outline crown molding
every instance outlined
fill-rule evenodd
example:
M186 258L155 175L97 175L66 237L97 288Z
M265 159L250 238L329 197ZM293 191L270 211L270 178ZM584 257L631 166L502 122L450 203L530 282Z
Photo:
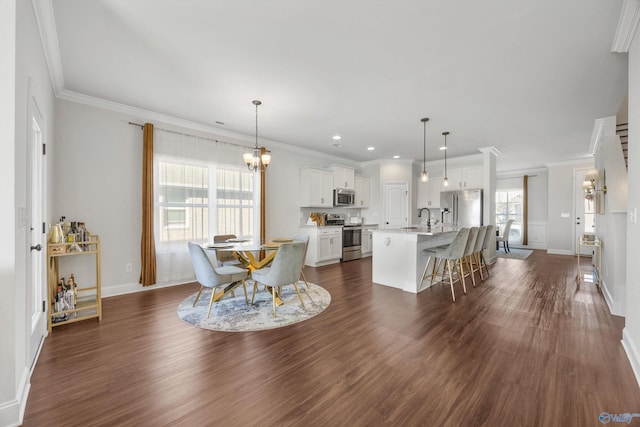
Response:
M51 0L32 0L37 26L39 30L40 37L51 82L56 96L63 92L65 87L62 63L60 53L54 13Z
M621 53L627 53L633 40L637 28L640 21L640 0L624 0L618 24L611 49L612 52Z
M594 159L592 155L588 154L581 158L579 158L563 161L545 163L544 165L548 168L562 166L580 166L584 165L589 166L593 166L594 162Z
M538 174L544 173L548 173L548 169L545 167L535 167L537 168L522 169L518 169L503 171L496 173L496 179L505 179L510 178L521 177L525 175L530 176L534 176Z
M495 155L497 157L501 155L501 153L496 147L492 146L487 146L489 147L484 147L477 149L484 154L487 153Z

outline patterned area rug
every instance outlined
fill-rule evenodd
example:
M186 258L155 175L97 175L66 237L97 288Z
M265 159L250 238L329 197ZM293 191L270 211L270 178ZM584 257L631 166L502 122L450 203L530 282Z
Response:
M533 251L528 249L511 248L509 253L508 251L506 254L502 248L496 252L496 256L500 258L504 258L524 260L531 255Z
M327 308L331 301L331 296L328 291L317 285L309 283L310 288L308 291L303 281L297 283L307 310L303 309L293 286L284 286L281 298L284 304L276 307L277 318L273 317L272 295L260 286L255 298L253 305L246 305L242 286L235 289L235 297L225 296L221 301L215 302L212 307L210 317L206 319L207 310L211 295L211 289L204 289L196 306L192 308L197 292L188 297L179 305L177 313L181 320L191 325L209 330L233 332L256 331L278 328L307 320L319 314ZM253 282L247 282L248 297L251 302Z

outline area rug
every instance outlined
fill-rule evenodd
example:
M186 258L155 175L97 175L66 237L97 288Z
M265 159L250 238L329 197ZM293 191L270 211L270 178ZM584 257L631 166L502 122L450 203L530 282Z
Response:
M308 291L303 281L298 284L306 309L303 309L293 286L285 286L282 291L281 298L284 304L277 307L277 318L273 317L272 295L260 286L255 298L253 305L246 306L244 294L241 286L235 289L235 297L227 296L212 305L210 317L206 318L211 293L211 289L204 289L195 307L192 308L197 292L187 298L179 305L177 313L181 320L191 325L208 330L233 332L256 331L278 328L307 320L319 314L327 308L331 301L331 296L328 291L318 285L310 283ZM253 286L252 282L247 282L247 287L249 302L251 301Z
M511 248L509 252L505 253L503 248L496 252L496 256L500 258L504 258L524 260L531 255L533 251L528 249Z

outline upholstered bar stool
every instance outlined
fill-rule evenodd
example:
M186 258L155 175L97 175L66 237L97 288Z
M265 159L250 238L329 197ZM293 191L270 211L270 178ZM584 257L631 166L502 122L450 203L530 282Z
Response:
M468 274L471 278L473 287L475 287L475 277L473 273L473 266L472 262L471 257L475 249L475 244L477 239L479 228L477 227L470 227L468 239L464 251L464 255L460 261L460 265L461 271L460 273L463 277ZM468 273L465 274L461 267L466 263L468 267Z
M472 266L471 270L473 275L477 271L479 272L481 280L484 280L480 262L480 255L484 242L485 237L487 230L487 226L481 226L478 231L474 249L471 258L472 262Z
M488 277L489 277L489 273L484 254L484 251L488 249L490 242L492 236L495 228L493 225L486 225L486 231L484 241L482 247L482 249L479 254L480 258L480 269L482 272L482 267L484 267L486 271Z
M451 244L443 248L439 248L425 249L424 252L428 257L423 274L421 284L425 277L427 269L432 258L436 259L440 261L444 261L443 270L443 277L446 273L445 269L448 269L449 282L451 289L453 301L455 302L455 294L453 284L454 283L451 263L453 262L453 269L460 272L457 277L462 283L464 295L466 292L466 287L464 277L464 268L461 261L464 255L469 235L469 228L461 228ZM433 284L435 270L437 264L434 259L434 271L430 280Z

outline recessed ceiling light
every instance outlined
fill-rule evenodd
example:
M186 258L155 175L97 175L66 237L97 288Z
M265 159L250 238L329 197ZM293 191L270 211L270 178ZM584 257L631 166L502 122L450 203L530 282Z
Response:
M400 158L400 156L398 155L394 155L393 158L396 159Z
M369 151L372 151L376 149L374 148L376 147L371 146L367 147L368 152Z
M440 149L439 150L443 151L448 149L446 148L448 147L442 146L438 148Z
M341 136L339 135L335 135L331 138L333 138L333 140L340 140L341 138Z
M333 143L332 145L335 147L339 148L343 148L345 146L339 143Z

